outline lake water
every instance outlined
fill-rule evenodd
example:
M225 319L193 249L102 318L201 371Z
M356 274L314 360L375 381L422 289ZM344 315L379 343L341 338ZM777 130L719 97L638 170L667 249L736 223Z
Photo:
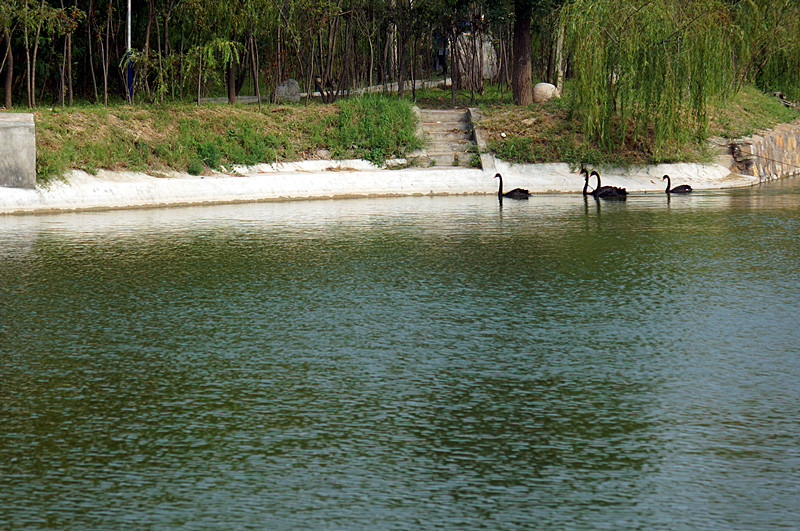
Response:
M661 194L633 195L625 203L598 203L573 195L547 195L502 205L492 196L391 198L0 217L0 528L69 529L775 529L800 527L800 180L791 179L753 189L706 192L668 199Z

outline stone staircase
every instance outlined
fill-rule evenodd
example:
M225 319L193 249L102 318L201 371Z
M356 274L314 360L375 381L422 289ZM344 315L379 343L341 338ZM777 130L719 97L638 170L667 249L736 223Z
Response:
M420 166L450 167L469 166L477 153L469 112L465 110L437 110L417 109L420 120L419 133L426 141L426 148L411 154L411 158L416 158Z

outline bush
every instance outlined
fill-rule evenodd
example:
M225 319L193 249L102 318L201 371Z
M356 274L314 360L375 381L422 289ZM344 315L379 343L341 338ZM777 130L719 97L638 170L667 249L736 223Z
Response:
M191 175L200 175L203 170L203 166L202 162L198 159L194 159L188 164L187 172Z
M199 143L196 148L197 155L204 164L213 169L219 169L221 162L221 154L219 148L214 140Z
M379 95L367 95L339 102L340 112L321 125L325 133L317 132L316 138L327 142L327 147L336 158L362 158L381 166L388 159L402 157L414 150L422 147L422 141L416 135L417 120L408 102Z

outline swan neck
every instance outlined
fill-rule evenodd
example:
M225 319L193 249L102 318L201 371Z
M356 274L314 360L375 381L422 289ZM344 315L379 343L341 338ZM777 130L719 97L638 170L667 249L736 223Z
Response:
M669 176L665 176L666 180L667 180L666 193L670 193L671 185L671 180Z
M503 183L502 176L498 175L499 183L498 192L498 196L502 196L503 194Z

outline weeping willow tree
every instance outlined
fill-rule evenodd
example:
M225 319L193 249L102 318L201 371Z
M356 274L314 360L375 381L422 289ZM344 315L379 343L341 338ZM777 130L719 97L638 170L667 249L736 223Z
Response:
M576 110L583 120L586 133L607 148L646 138L658 153L669 140L687 141L705 127L707 105L710 99L731 89L735 74L732 60L730 5L714 0L636 0L628 2L609 0L576 0L564 6L561 18L572 60Z
M732 11L735 18L735 26L732 32L735 38L735 60L738 87L746 83L754 83L765 92L782 92L792 99L800 99L800 3L796 0L743 0L735 3Z

